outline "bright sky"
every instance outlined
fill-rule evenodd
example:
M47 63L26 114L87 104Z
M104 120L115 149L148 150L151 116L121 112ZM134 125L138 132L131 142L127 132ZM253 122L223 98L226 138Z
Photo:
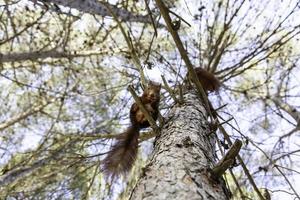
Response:
M264 15L268 17L274 17L274 9L278 9L276 14L284 11L289 5L293 5L297 2L296 0L286 1L273 1L271 0L267 6L265 1L260 2L256 5L263 6L270 9L264 9ZM196 38L198 37L199 27L193 24L193 15L190 15L190 13L197 13L198 6L189 6L187 10L187 6L182 6L180 12L178 12L182 17L192 25L194 36ZM40 139L35 132L31 132L26 134L23 140L21 149L25 151L26 150L31 148L35 148ZM248 113L240 113L240 115L235 117L240 120L239 125L243 132L248 132L250 126L249 122L245 117ZM153 68L151 71L145 68L145 72L149 78L158 82L161 82L161 73L158 68ZM277 192L272 196L272 200L289 200L291 196L283 192ZM255 20L256 27L256 31L259 32L263 29L262 25L266 22L264 20L264 16ZM274 135L282 135L282 131L290 130L290 126L283 122L282 122L281 126L281 130L274 130ZM293 186L295 187L297 191L300 191L300 174L294 176L294 182ZM181 0L182 5L199 5L201 1L193 0ZM299 137L298 136L298 140L292 142L300 144ZM300 16L299 14L293 18L295 19L298 18L299 20ZM300 160L293 157L294 161L300 162ZM254 135L252 139L256 140L257 135ZM208 9L210 7L210 3L209 5L204 3ZM245 10L243 10L246 14L247 10L245 5ZM292 20L288 23L294 23ZM253 1L249 1L249 3L253 3ZM0 4L4 4L1 1ZM253 34L257 34L254 31ZM2 81L1 84L5 84ZM257 112L257 110L254 111Z

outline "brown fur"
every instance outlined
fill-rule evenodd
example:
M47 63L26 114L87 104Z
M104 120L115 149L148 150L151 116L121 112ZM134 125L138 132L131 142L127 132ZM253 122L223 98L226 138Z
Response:
M139 128L137 127L131 126L119 137L118 141L114 144L104 160L103 161L103 169L104 173L108 176L114 177L118 176L118 175L129 171L132 167L137 155L138 146Z
M114 177L129 172L135 162L138 150L138 144L139 130L143 128L149 127L150 125L143 113L139 108L137 104L133 103L130 110L130 116L131 126L122 134L118 137L118 141L114 144L104 160L103 161L103 169L104 173L108 176ZM148 86L144 91L142 96L139 97L141 101L144 105L146 109L155 121L157 119L158 113L158 109L160 97L160 85L150 82Z
M194 69L200 82L205 92L209 91L211 92L215 91L218 91L219 87L220 89L221 84L220 82L215 75L200 67L198 67Z
M158 115L158 109L160 98L160 92L161 86L157 84L150 82L148 86L144 91L142 96L140 98L141 101L144 105L146 109L153 118L155 120L157 119ZM146 128L150 126L150 125L143 113L139 108L137 104L135 103L131 106L130 113L130 118L131 122L133 125L137 125L141 128Z

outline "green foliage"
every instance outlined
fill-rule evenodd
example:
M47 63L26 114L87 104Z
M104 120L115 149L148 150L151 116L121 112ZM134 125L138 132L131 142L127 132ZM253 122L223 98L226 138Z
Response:
M106 182L101 172L101 161L112 143L112 135L121 133L128 125L128 113L132 100L126 89L131 83L139 94L140 74L131 52L135 52L147 78L160 77L159 71L166 78L172 89L182 84L186 70L174 42L161 19L156 28L158 35L154 36L153 24L146 22L137 22L139 17L149 14L143 1L117 1L117 8L141 15L132 20L118 16L134 49L129 48L117 24L111 16L102 16L84 12L78 8L72 9L46 1L38 1L36 5L29 1L6 1L0 1L0 101L0 181L8 181L4 188L0 186L0 199L117 199L115 191L123 191L120 198L127 196L137 179L146 158L139 158L131 176L129 176L127 190L121 183L115 187ZM182 20L178 31L188 56L194 65L211 69L222 82L221 93L212 97L212 104L216 107L227 105L217 112L228 122L224 126L232 138L241 138L245 144L241 154L260 188L271 186L276 192L280 185L292 190L286 180L293 176L298 167L294 159L298 147L292 138L299 129L297 118L299 91L298 70L299 62L299 25L297 19L300 5L295 1L291 1L289 5L281 1L183 1L172 0L165 1L172 12L171 16L172 20L178 20L178 15L188 22L190 26ZM235 174L245 196L257 198L256 193L239 166ZM173 102L169 94L163 89L161 105L161 113L167 113ZM157 6L151 0L149 6L155 21L159 19ZM276 164L281 165L291 177L285 178L278 171L272 169ZM237 188L233 179L227 176L230 188ZM233 191L236 200L240 197L236 189ZM260 167L269 169L263 175ZM278 186L270 184L275 178ZM3 177L14 177L11 181Z

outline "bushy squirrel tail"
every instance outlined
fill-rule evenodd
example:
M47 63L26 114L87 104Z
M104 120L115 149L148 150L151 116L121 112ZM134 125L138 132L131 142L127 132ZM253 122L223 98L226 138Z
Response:
M202 68L198 67L194 69L202 86L205 91L209 91L213 92L214 91L218 91L218 90L220 86L221 85L219 80L218 80L214 74Z
M212 73L200 67L199 67L194 68L194 69L199 80L205 92L211 91L210 92L218 91L221 85L221 84L217 77ZM188 78L189 74L187 73L185 80L185 83L188 83ZM188 89L190 89L190 85L188 85Z
M102 167L104 174L108 177L115 177L122 174L125 174L130 171L136 159L138 150L138 144L139 130L140 130L139 126L133 126L135 125L131 126L123 133L118 137L118 141L113 145L111 149L108 153L106 157L103 161L103 169Z

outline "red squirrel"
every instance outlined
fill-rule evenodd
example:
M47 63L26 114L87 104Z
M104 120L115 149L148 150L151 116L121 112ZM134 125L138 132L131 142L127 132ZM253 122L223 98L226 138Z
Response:
M148 121L145 116L136 103L133 103L130 110L130 118L131 126L123 133L117 138L118 140L112 147L103 161L103 169L104 173L108 176L114 177L129 172L133 165L137 156L138 148L138 141L139 133L140 129L149 127L150 125ZM144 90L143 95L139 97L144 106L155 121L158 117L159 110L158 110L160 98L160 93L161 85L153 82L149 82L148 87Z
M194 68L194 69L199 80L205 92L210 91L210 92L217 91L221 85L219 80L217 79L215 75L208 71L200 67L199 67ZM188 74L187 75L188 77Z

